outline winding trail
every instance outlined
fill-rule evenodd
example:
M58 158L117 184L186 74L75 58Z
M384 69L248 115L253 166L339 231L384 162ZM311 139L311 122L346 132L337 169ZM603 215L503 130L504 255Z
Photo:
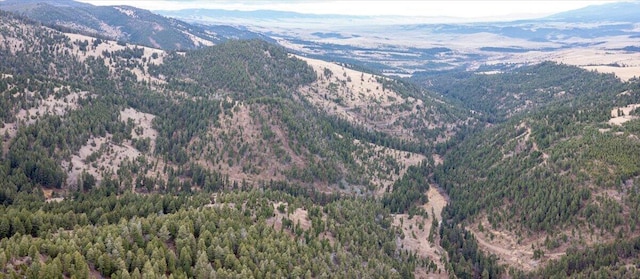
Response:
M485 226L485 230L489 230L493 235L498 235L494 237L495 241L488 239L485 233L478 232L476 226L470 226L466 228L473 233L478 242L479 248L483 250L499 257L499 261L526 271L533 271L549 260L557 259L565 255L565 252L545 253L542 258L537 260L533 259L534 252L529 244L514 244L515 240L511 239L502 232L488 229ZM498 242L498 239L506 240L511 243Z

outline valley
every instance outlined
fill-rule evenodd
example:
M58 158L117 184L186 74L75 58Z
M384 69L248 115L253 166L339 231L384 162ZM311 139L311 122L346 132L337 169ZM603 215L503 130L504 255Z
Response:
M624 81L638 75L636 23L633 12L637 7L637 3L610 3L605 14L597 10L599 5L540 18L511 21L499 18L472 21L461 18L436 18L422 17L325 15L331 22L320 20L315 14L281 13L266 11L229 11L213 9L158 10L161 14L188 21L209 24L242 24L251 30L266 34L282 45L302 55L348 63L355 63L391 76L410 77L416 73L445 71L454 69L463 70L501 69L510 65L529 65L547 61L553 61L607 73L614 73ZM580 12L589 13L585 18Z
M68 0L0 1L0 266L0 277L53 278L518 278L634 278L639 276L640 218L640 118L636 117L640 101L638 42L634 22L638 3L613 3L522 21L435 23L416 18L386 18L371 26L379 17L327 15L333 25L319 16L281 12L222 12L225 17L214 17L215 10L149 11L129 6L100 6ZM247 17L256 17L251 24L241 25Z

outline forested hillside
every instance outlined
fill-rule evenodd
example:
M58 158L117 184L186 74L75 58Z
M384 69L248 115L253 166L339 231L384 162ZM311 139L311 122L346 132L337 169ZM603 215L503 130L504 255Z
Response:
M232 41L187 51L154 48L59 31L13 14L0 12L0 274L13 277L140 278L270 278L274 277L335 278L427 278L638 277L640 190L636 187L640 171L640 116L640 83L635 79L624 83L612 76L550 62L483 73L454 72L418 75L411 81L397 80L344 65L292 55L285 48L260 40Z
M447 84L433 80L434 86L484 115L483 119L497 124L459 138L459 143L450 148L442 165L435 169L434 180L446 190L452 200L445 213L455 223L461 222L474 232L483 249L499 255L504 262L526 270L534 270L537 265L555 259L559 261L536 275L544 277L554 275L591 276L597 274L635 274L636 269L620 267L626 264L635 264L636 246L628 242L638 238L638 198L637 179L640 174L636 154L640 153L634 108L639 94L637 82L623 83L613 76L594 73L562 65L544 63L539 65L521 68L505 74L487 75L472 75L455 83ZM627 250L602 252L585 247L603 244ZM607 263L596 262L606 256Z
M314 68L277 46L261 41L235 41L187 52L172 52L57 31L3 11L1 18L0 72L2 155L0 159L0 273L20 277L147 277L272 277L291 276L344 278L353 276L403 278L426 273L447 277L449 267L440 255L416 253L416 247L403 247L406 231L396 224L403 212L422 217L415 225L430 227L439 218L421 207L429 200L420 197L430 188L426 180L436 163L431 153L436 140L409 141L382 129L369 129L368 123L357 123L314 105L303 92L319 78ZM464 113L451 108L450 118L438 120L438 125L463 125ZM408 85L397 82L385 91L390 95ZM427 102L432 97L415 95L412 99ZM429 243L437 245L435 225Z
M615 77L611 75L603 75L588 72L576 67L558 64L551 62L545 62L539 64L511 69L504 72L449 72L437 74L416 74L412 79L429 89L459 101L460 105L467 107L475 112L477 117L491 123L502 122L512 117L532 112L551 104L572 100L581 102L590 95L603 92L620 90L621 83L615 81ZM617 88L607 88L613 85Z
M183 50L213 45L231 39L267 38L259 34L229 26L204 26L191 24L178 20L161 16L148 11L130 6L96 6L86 3L69 0L6 0L0 2L0 9L18 14L65 32L79 33L96 37L169 50Z

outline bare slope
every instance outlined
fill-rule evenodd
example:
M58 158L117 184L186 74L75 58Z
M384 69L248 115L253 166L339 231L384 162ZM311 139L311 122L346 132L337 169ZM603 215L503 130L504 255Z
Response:
M388 134L407 141L416 141L420 138L427 138L432 142L442 142L450 138L460 126L466 124L468 119L460 119L450 115L450 106L441 100L422 92L399 92L400 87L393 87L394 82L391 78L365 73L351 69L347 66L315 59L299 57L313 67L317 74L317 78L315 82L301 90L302 96L315 106L329 114L338 116L355 125L363 126L370 129Z
M411 252L415 252L419 256L430 259L435 263L436 267L429 270L425 268L417 268L415 272L416 278L450 278L445 266L446 251L443 250L439 243L440 237L438 236L439 226L442 219L442 211L448 202L448 198L436 185L432 185L427 192L428 202L421 207L428 213L426 218L420 215L398 214L392 214L394 220L393 224L402 230L402 236L398 238L397 243L400 249Z

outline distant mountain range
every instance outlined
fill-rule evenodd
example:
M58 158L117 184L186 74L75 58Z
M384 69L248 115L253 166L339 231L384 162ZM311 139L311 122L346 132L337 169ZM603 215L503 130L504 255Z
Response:
M266 38L256 33L229 26L207 26L190 24L183 21L158 15L149 11L129 6L96 6L69 0L54 1L50 0L8 0L0 2L0 9L12 12L35 20L47 25L60 27L65 31L80 32L86 34L169 50L180 49L189 49L201 46L212 45L230 39L239 39Z
M550 20L574 22L593 22L604 21L627 22L636 23L640 21L640 2L619 2L615 3L612 3L600 5L594 5L583 8L560 13L544 18Z
M10 11L64 31L75 32L169 50L189 49L216 44L229 39L260 39L281 44L292 52L310 57L361 65L372 70L391 75L410 76L417 72L433 72L457 69L477 69L482 65L534 63L551 59L552 53L584 48L632 52L640 47L640 33L635 23L640 22L640 2L625 2L596 5L537 19L497 22L454 23L452 18L377 16L321 15L269 10L247 11L235 11L215 9L188 9L172 11L149 11L127 6L96 6L70 0L0 0L0 9ZM579 66L616 65L627 64L612 58L604 62L572 63Z
M161 10L155 11L162 15L179 18L196 18L200 16L204 16L214 18L234 18L257 19L273 19L296 18L300 19L305 18L321 19L332 18L341 18L345 17L354 18L360 18L361 16L324 15L309 14L293 12L269 10L244 11L216 9L184 9L180 10Z
M211 9L184 9L180 10L154 10L159 14L170 17L193 21L210 22L225 22L231 19L264 20L276 21L289 20L315 20L319 19L328 20L345 20L354 23L367 20L371 21L375 24L398 24L402 23L401 18L408 18L416 23L428 23L432 24L458 22L468 22L468 19L447 17L405 17L385 15L381 16L370 16L327 14L315 14L270 10L241 11L237 10ZM592 5L584 8L558 13L550 16L529 20L524 20L521 22L534 21L551 21L584 22L614 21L619 22L638 22L640 19L640 13L636 12L640 9L640 2L617 2L608 4ZM509 24L519 21L508 21ZM482 22L481 18L477 23ZM253 25L249 21L248 25Z

